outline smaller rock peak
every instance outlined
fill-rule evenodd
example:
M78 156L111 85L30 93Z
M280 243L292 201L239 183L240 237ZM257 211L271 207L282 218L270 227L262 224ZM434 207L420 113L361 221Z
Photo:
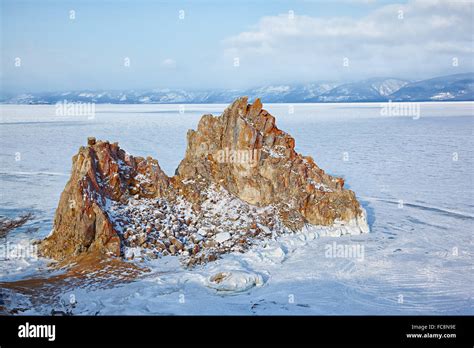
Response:
M87 141L88 146L92 146L96 144L96 138L94 137L89 137L88 136Z
M262 107L262 103L260 98L256 98L252 104L252 107L259 108L261 109Z
M260 99L261 98L256 98L252 105L250 105L248 116L252 119L258 116L262 110L262 103Z
M245 116L248 106L248 96L244 96L237 99L232 103L228 109L231 113L235 113L241 116Z

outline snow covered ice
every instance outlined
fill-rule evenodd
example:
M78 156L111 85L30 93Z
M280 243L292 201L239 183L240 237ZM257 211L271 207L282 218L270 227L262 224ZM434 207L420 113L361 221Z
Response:
M380 104L370 104L266 104L265 108L276 116L279 126L295 138L297 151L312 156L328 173L344 177L347 186L356 193L367 212L370 233L354 234L348 228L308 229L299 234L289 234L263 241L245 253L231 253L216 261L190 269L183 268L177 257L168 256L139 263L150 270L133 281L105 287L84 285L65 288L38 302L5 287L3 282L29 278L46 272L48 260L33 257L2 259L0 263L0 304L23 309L22 314L50 314L52 309L57 310L74 295L73 314L425 314L473 314L473 247L474 207L473 202L474 138L473 103L420 103L421 118L380 116ZM55 115L55 106L1 105L1 174L0 215L13 218L29 210L36 218L9 234L0 244L29 246L33 240L45 237L50 231L59 196L69 176L71 158L88 135L117 142L131 153L157 158L167 174L172 174L185 152L187 130L195 127L201 115L207 113L219 114L226 105L186 105L184 114L179 112L179 105L97 105L95 118ZM345 246L363 246L364 257L327 257L326 250L334 244ZM223 232L215 237L224 240L230 237Z

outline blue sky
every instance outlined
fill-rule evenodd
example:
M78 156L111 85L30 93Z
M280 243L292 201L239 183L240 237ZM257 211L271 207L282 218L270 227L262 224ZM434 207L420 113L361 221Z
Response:
M138 0L128 1L23 1L1 0L2 33L1 80L4 93L92 89L188 88L239 88L281 83L294 83L327 80L346 81L377 76L393 76L409 78L421 78L473 70L472 2L418 1L399 2L360 0L332 1L153 1ZM71 9L76 16L70 19ZM348 66L342 63L347 58ZM236 57L240 63L235 66Z

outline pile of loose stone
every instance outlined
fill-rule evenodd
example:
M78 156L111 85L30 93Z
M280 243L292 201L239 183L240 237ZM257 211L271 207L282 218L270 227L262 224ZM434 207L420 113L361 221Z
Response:
M189 266L215 260L223 253L234 252L244 252L259 240L272 238L290 231L279 221L274 207L270 206L260 208L252 206L231 195L225 189L210 187L205 194L206 198L200 206L199 212L193 209L191 204L180 197L172 202L162 198L153 199L137 198L130 198L127 204L112 202L109 212L115 228L118 232L122 241L122 251L125 258L129 260L141 260L169 255L180 255L183 263Z

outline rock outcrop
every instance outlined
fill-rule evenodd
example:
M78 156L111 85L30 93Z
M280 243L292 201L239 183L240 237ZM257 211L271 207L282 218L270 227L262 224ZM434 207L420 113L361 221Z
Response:
M331 225L338 221L355 221L363 213L353 191L343 189L344 180L327 174L317 166L311 157L299 154L294 150L295 140L276 126L275 118L263 109L259 98L251 105L247 105L247 97L236 100L221 116L204 115L199 123L197 131L189 130L188 135L188 145L185 158L178 167L177 174L180 181L189 182L197 178L203 178L206 182L217 183L233 194L249 204L260 206L277 205L280 216L287 226L299 229L307 222L316 225Z
M369 232L364 212L352 191L344 189L343 179L330 176L317 166L311 157L303 156L295 151L295 140L276 126L275 118L262 108L260 99L249 105L246 98L240 98L227 108L221 116L204 115L195 131L190 129L187 136L188 144L185 156L173 177L167 177L155 159L131 156L114 144L89 138L87 147L82 147L74 158L71 177L62 195L57 209L52 233L40 245L41 254L57 259L65 259L85 253L109 254L130 259L137 257L156 257L169 254L180 254L189 265L215 260L222 252L244 251L258 240L317 226L337 230L339 234Z
M131 156L121 149L117 143L112 144L102 141L96 142L95 138L88 138L88 147L81 147L78 154L73 157L71 177L61 195L54 221L54 231L40 245L40 249L43 254L56 259L64 259L65 257L76 256L84 252L95 252L120 256L121 244L119 236L107 210L107 200L126 202L129 195L140 195L146 197L156 197L164 195L169 186L169 179L159 166L157 161L150 158L145 159Z

